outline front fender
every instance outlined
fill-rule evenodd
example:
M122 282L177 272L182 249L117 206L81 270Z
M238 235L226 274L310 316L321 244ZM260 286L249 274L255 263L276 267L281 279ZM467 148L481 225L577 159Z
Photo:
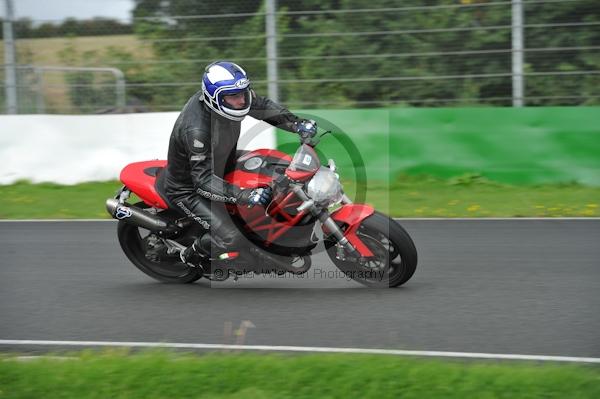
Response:
M342 223L348 225L344 233L345 236L363 257L370 257L374 256L370 249L364 244L357 235L356 232L362 221L373 214L375 211L372 206L363 204L345 204L339 209L335 211L331 214L331 218L338 224Z
M339 222L345 223L351 226L361 223L364 219L373 214L375 210L372 206L363 204L344 204L342 207L332 213L331 216L334 221Z

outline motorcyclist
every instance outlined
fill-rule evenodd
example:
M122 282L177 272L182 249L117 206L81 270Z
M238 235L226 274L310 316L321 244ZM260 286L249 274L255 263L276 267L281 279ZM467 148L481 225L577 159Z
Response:
M179 254L183 263L197 266L202 258L218 259L225 254L238 251L242 236L234 226L224 205L230 203L246 206L267 206L271 200L271 191L270 187L252 188L242 188L222 180L226 172L237 160L236 151L242 121L247 114L281 129L300 134L302 138L313 137L317 131L314 121L301 119L282 106L265 97L259 96L250 87L250 82L246 73L240 66L232 62L219 61L206 66L201 89L189 99L175 123L170 139L168 154L168 164L158 181L157 187L173 208L177 209L201 225L205 233L196 238L195 242Z

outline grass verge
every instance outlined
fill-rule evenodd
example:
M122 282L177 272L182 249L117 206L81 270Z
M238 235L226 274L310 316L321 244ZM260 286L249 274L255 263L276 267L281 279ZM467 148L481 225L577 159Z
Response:
M383 356L355 355L302 355L218 354L199 355L151 351L131 355L123 350L109 350L102 352L83 352L75 354L72 360L45 359L29 361L18 361L5 356L0 363L0 398L145 398L331 398L503 398L600 398L600 367L585 366L503 362L476 362L429 360Z
M488 180L476 174L468 174L448 179L442 179L429 176L400 176L388 184L368 183L366 192L367 202L373 204L378 209L395 217L570 217L600 217L600 188L581 185L576 183L533 185L509 185ZM345 186L350 193L356 193L355 185L349 184Z
M559 184L532 186L513 186L488 181L477 175L466 175L447 180L430 177L402 176L389 184L369 183L366 187L366 201L381 211L395 217L600 217L600 187L591 187L574 184ZM120 182L97 182L67 186L48 183L36 184L20 182L14 184L0 186L0 195L4 203L0 210L0 219L57 218L109 218L103 206L105 199L111 197L120 186ZM346 181L345 187L350 195L356 193L356 185Z

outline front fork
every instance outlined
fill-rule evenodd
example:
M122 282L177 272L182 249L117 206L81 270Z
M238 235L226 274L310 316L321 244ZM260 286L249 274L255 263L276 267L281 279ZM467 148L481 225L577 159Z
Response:
M337 242L345 249L346 253L353 257L362 258L370 257L374 256L370 249L360 240L356 233L361 221L373 213L373 208L365 205L354 205L350 199L344 194L342 200L343 206L331 215L327 210L319 209L303 190L301 186L294 186L292 191L304 202L298 209L298 211L308 210L321 221L324 233L334 237ZM335 221L340 221L349 225L345 233Z
M374 213L374 208L368 205L360 204L344 204L343 206L332 213L330 217L336 226L339 224L343 224L347 225L343 235L347 238L351 245L355 247L361 258L367 258L375 256L366 244L361 240L357 233L363 221Z

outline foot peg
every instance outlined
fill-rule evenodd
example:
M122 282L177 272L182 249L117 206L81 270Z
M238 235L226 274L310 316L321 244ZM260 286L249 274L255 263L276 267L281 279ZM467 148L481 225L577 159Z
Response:
M192 267L199 267L202 259L206 257L197 251L194 243L191 246L179 252L180 258L182 263L186 264Z

